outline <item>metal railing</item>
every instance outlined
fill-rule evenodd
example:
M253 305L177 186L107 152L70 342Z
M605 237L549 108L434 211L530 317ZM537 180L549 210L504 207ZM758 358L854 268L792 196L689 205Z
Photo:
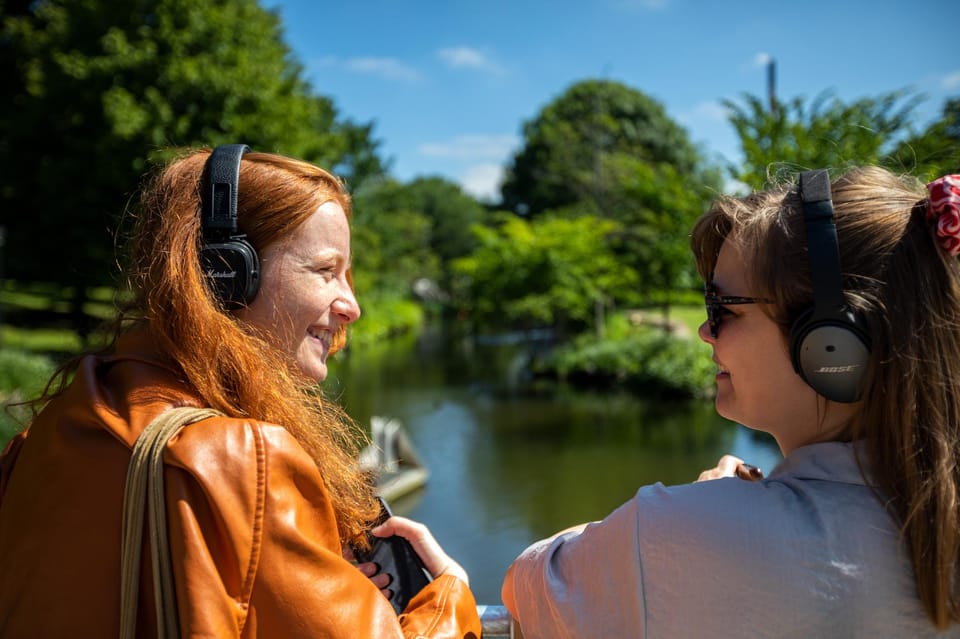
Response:
M483 638L496 638L505 637L511 639L522 639L522 634L518 624L513 620L505 606L478 605L477 610L481 620Z

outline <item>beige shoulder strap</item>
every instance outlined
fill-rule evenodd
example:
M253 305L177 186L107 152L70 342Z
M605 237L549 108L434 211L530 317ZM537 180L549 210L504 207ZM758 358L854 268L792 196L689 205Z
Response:
M138 438L134 445L126 479L123 508L121 554L121 614L120 639L134 639L136 631L137 609L145 502L149 501L149 535L152 559L158 638L175 639L180 636L167 531L163 481L162 453L168 440L185 425L223 414L213 408L177 407L163 412L148 425Z

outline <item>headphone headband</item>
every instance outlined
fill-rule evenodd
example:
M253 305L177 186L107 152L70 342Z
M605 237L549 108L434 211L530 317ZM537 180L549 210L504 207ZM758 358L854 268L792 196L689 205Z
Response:
M238 201L241 157L251 149L246 144L229 144L216 147L207 160L201 194L201 223L203 239L200 256L203 270L213 292L227 308L238 308L249 304L258 293L260 274L259 259L255 249L238 230Z
M246 144L229 144L219 146L214 149L206 162L207 178L205 182L205 191L203 199L202 224L204 235L216 238L229 237L237 233L237 216L240 164L243 155L251 150Z
M801 172L799 179L799 191L803 206L803 211L807 236L808 262L814 292L815 316L835 316L845 305L843 291L837 232L833 217L833 210L829 176L826 169Z
M856 401L860 395L870 353L870 340L865 321L858 312L848 306L844 297L837 231L835 227L829 175L825 169L802 172L799 177L799 193L803 207L803 216L807 237L808 261L814 300L813 306L802 313L791 327L790 351L794 369L816 392L830 400L845 403Z

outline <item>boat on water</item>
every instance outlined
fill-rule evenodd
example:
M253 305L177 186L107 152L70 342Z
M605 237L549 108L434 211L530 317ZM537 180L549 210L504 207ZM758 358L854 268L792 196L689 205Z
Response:
M362 450L359 457L360 466L375 475L378 494L389 502L422 488L429 478L429 471L422 461L400 420L378 416L372 416L371 421L371 443Z

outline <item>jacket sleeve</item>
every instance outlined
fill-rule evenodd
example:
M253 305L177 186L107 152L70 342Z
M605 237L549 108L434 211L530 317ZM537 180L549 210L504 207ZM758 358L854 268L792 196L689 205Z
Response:
M180 535L171 535L171 546L183 574L177 574L178 604L184 635L221 636L253 636L373 638L410 637L480 637L480 628L474 600L466 584L453 577L440 577L414 599L399 619L389 603L369 580L342 557L334 511L318 467L288 432L280 427L215 418L186 428L175 446L189 452L190 459L181 459L190 475L180 486L183 499L170 503L177 495L167 488L168 507L176 509ZM179 549L172 544L177 536L183 547Z

